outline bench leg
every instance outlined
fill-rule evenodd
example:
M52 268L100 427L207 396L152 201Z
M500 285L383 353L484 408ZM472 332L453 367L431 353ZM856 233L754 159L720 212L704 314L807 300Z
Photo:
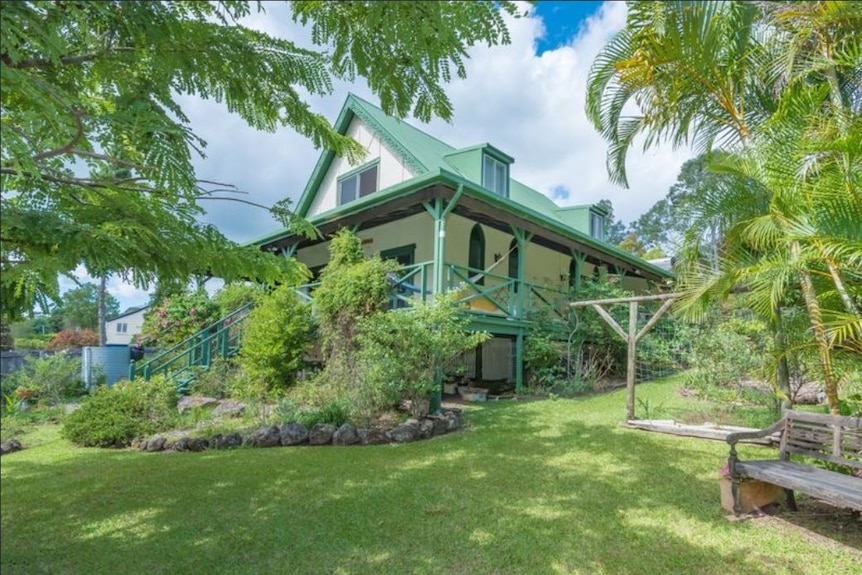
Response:
M733 498L733 511L734 515L738 517L740 514L740 482L738 477L731 477L731 490Z
M788 509L794 512L798 510L795 500L794 490L790 489L785 489L786 500Z

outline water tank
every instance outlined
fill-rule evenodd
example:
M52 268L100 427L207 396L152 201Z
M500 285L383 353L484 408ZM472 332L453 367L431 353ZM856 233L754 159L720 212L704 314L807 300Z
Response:
M128 379L130 360L130 353L129 346L124 344L115 344L104 346L83 348L82 355L82 378L88 387L100 384L100 375L104 375L104 382L108 385L112 385L122 379Z

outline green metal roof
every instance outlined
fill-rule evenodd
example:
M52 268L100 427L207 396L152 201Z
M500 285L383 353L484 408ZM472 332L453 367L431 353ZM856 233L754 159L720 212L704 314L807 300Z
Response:
M455 159L459 154L486 147L498 154L506 154L489 144L481 144L462 149L457 149L405 122L387 115L382 109L350 93L333 127L342 134L346 133L353 118L358 117L416 174L415 178L315 217L313 221L327 220L343 212L352 213L385 198L395 195L432 176L453 174L481 190L481 183L459 168ZM561 207L546 195L510 178L509 199L502 204L515 208L522 207L546 220L550 227L561 228L580 239L595 245L608 253L653 269L646 261L605 242L598 240L571 226L567 211L581 206ZM297 213L305 218L317 191L334 157L332 151L324 151L321 155L298 204ZM288 230L284 229L259 238L249 244L260 245L291 234ZM663 276L669 276L665 270L660 270ZM447 156L452 156L453 162L448 161ZM496 195L488 191L489 198ZM480 169L472 174L481 174Z

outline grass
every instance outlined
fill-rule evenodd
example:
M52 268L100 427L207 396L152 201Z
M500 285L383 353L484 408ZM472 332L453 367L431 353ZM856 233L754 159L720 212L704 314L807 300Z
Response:
M22 438L31 448L2 458L2 532L0 565L3 575L26 574L323 573L527 574L564 573L641 575L654 573L747 574L857 573L862 560L862 527L858 522L797 524L792 517L729 523L719 506L717 474L727 454L723 444L622 429L616 425L624 413L625 396L622 391L574 400L490 403L470 410L471 430L413 444L369 447L269 449L162 454L75 448L60 438L56 426L42 426ZM692 402L676 395L677 381L639 385L638 396L671 414Z

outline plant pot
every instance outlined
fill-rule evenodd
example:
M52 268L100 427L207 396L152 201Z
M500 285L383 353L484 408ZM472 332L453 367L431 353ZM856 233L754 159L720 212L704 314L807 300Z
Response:
M784 494L782 487L756 480L745 480L739 483L739 492L740 514L748 513L780 500ZM732 482L730 478L721 477L719 481L721 502L722 507L729 512L733 512L733 505Z

